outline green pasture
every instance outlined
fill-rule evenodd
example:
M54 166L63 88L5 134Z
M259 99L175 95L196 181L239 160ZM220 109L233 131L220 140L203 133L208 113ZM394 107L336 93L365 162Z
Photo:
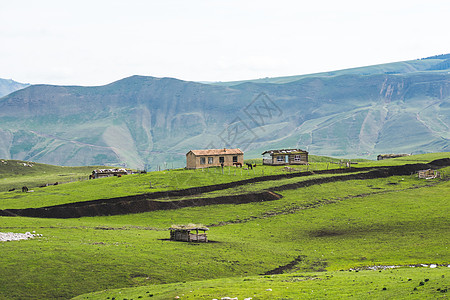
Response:
M231 182L268 175L274 175L287 174L291 172L310 171L332 168L339 168L339 164L313 163L308 166L291 166L293 169L286 170L284 166L258 166L252 169L243 168L227 167L223 170L219 167L191 170L179 169L151 172L144 174L138 174L89 180L78 181L40 188L34 188L33 192L23 193L20 188L11 192L5 191L0 193L0 209L11 208L26 208L39 207L92 200L103 199L162 191L173 190ZM16 185L20 187L24 185L18 177L7 178L0 179L4 187ZM28 177L36 179L40 176L34 173ZM86 174L85 179L93 171L91 167Z
M448 289L450 272L450 254L448 243L450 229L449 202L450 181L444 179L420 180L414 176L394 176L388 178L327 183L298 189L279 192L284 198L274 201L233 205L215 205L135 214L69 219L47 219L16 217L0 217L0 232L35 232L44 236L24 241L0 242L0 299L68 299L81 295L77 299L137 299L141 298L164 299L208 299L230 297L261 299L302 299L355 297L380 299L399 298L417 299L447 297L443 290ZM219 168L206 170L175 170L70 183L38 189L33 193L0 193L0 208L44 206L59 202L111 197L151 191L205 185L243 179L233 174L222 174ZM191 223L209 225L208 237L211 242L198 244L169 241L169 227L174 224L186 224ZM241 187L240 192L257 191L318 176L318 175L252 184ZM418 264L439 264L437 268L406 268L379 271L361 270L368 266L414 265ZM419 162L428 162L437 158L448 157L448 153L417 157ZM281 275L260 275L290 263L290 267ZM222 190L208 195L229 195L236 191ZM367 163L398 164L397 160ZM272 172L285 172L281 166ZM413 156L405 163L414 163ZM442 170L445 174L450 171L448 167ZM348 271L356 268L362 271Z
M356 180L345 182L337 182L311 186L306 188L277 192L283 196L281 200L250 204L210 206L207 211L213 209L212 213L205 214L205 207L193 207L176 210L158 211L136 214L109 216L100 216L93 218L81 218L85 222L92 223L92 227L99 223L106 227L111 226L121 227L131 226L150 227L156 230L163 230L168 228L173 224L201 223L205 225L219 224L220 222L233 223L240 223L247 220L264 218L271 215L280 215L310 207L314 207L341 201L350 197L361 197L405 190L415 190L420 187L426 187L431 184L441 183L440 180L427 181L409 177L395 176L390 178L365 180ZM202 196L215 195L219 192L204 193Z
M446 299L449 292L449 273L446 267L429 268L425 267L405 267L401 268L373 270L321 272L305 273L296 273L279 275L263 276L240 277L159 285L146 286L130 289L108 290L91 294L82 295L74 298L74 300L91 299L176 299L177 295L181 299L220 299L224 297L236 297L240 299L252 299L256 300L267 299L341 299L345 298L366 299Z
M34 230L44 236L33 240L1 243L0 273L0 298L23 299L32 293L35 299L66 299L83 293L109 289L147 285L186 282L216 278L244 277L262 274L299 258L299 262L290 272L329 272L374 265L405 265L421 263L448 264L449 252L445 237L450 232L448 215L449 203L445 192L449 191L450 183L438 180L428 181L427 186L405 185L403 189L384 181L366 183L369 190L359 192L355 184L363 184L363 181L327 184L296 190L282 192L284 198L273 202L188 208L131 215L73 219L69 220L2 217L0 231L22 232ZM169 234L167 228L174 224L199 223L211 225L208 235L212 243L194 244L167 241ZM351 290L350 284L343 288Z
M85 180L95 167L60 167L37 164L33 167L23 167L21 161L9 161L9 165L14 165L16 168L14 172L0 166L0 209L31 208L102 199L179 189L237 181L267 175L274 175L287 174L293 172L322 170L343 168L344 166L336 162L341 160L313 157L316 161L307 166L265 166L259 165L252 170L245 168L225 167L223 171L220 167L192 170L180 169L168 170L139 174L90 180L77 181L77 177ZM379 161L364 161L351 166L356 167L399 165L407 163L424 163L441 158L450 157L450 153L436 153ZM74 182L39 188L35 186L47 182L57 182L58 177L61 183L63 178L75 180ZM279 184L275 182L271 183L260 183L256 190L268 188ZM33 192L23 193L20 188L24 185L33 187ZM10 187L16 187L16 191L8 192ZM236 194L239 189L229 191ZM248 185L244 190L251 190Z
M79 181L88 179L88 177L94 169L99 168L98 166L74 167L63 167L16 160L8 160L0 159L0 195L4 192L14 189L19 192L23 186L33 189L41 185L49 184L50 185Z
M450 152L441 152L439 153L431 153L414 155L396 158L382 160L380 161L365 161L358 164L364 166L388 166L408 164L423 163L425 164L437 159L450 158Z

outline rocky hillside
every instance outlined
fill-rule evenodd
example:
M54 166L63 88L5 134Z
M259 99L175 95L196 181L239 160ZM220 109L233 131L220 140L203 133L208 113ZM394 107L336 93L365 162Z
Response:
M245 158L258 157L263 150L285 147L299 147L317 155L346 156L373 158L378 154L395 152L414 153L450 151L450 79L449 58L445 55L426 59L318 74L230 83L204 84L168 78L133 76L104 86L90 87L35 85L16 92L0 99L0 158L26 160L59 165L125 165L129 167L154 169L184 166L186 153L191 149L238 147L246 152Z

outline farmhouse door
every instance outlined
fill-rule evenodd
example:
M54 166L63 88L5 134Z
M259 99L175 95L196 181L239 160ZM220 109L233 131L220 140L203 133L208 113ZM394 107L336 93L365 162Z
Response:
M285 155L285 163L289 163L289 155Z

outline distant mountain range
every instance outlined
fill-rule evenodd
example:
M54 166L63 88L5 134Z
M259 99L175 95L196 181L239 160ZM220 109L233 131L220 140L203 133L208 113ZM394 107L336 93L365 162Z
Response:
M13 92L27 87L31 85L29 84L25 84L17 82L11 79L1 79L0 77L0 97L6 96L7 95Z
M0 99L0 158L26 160L59 165L117 165L150 170L185 166L185 154L192 149L238 147L245 151L245 158L257 158L264 150L283 148L302 148L315 155L374 158L381 153L418 153L450 151L450 54L423 59L307 75L273 78L234 82L204 83L182 81L177 79L134 76L103 86L94 87L34 85L16 91Z

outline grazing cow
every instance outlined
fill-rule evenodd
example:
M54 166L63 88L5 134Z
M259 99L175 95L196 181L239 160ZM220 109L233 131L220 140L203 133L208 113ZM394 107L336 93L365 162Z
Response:
M28 192L28 188L25 186L22 187L22 192Z
M249 169L253 169L253 167L251 163L246 163L246 164Z
M237 167L241 167L242 169L242 163L238 162L234 162L233 165L235 165Z

